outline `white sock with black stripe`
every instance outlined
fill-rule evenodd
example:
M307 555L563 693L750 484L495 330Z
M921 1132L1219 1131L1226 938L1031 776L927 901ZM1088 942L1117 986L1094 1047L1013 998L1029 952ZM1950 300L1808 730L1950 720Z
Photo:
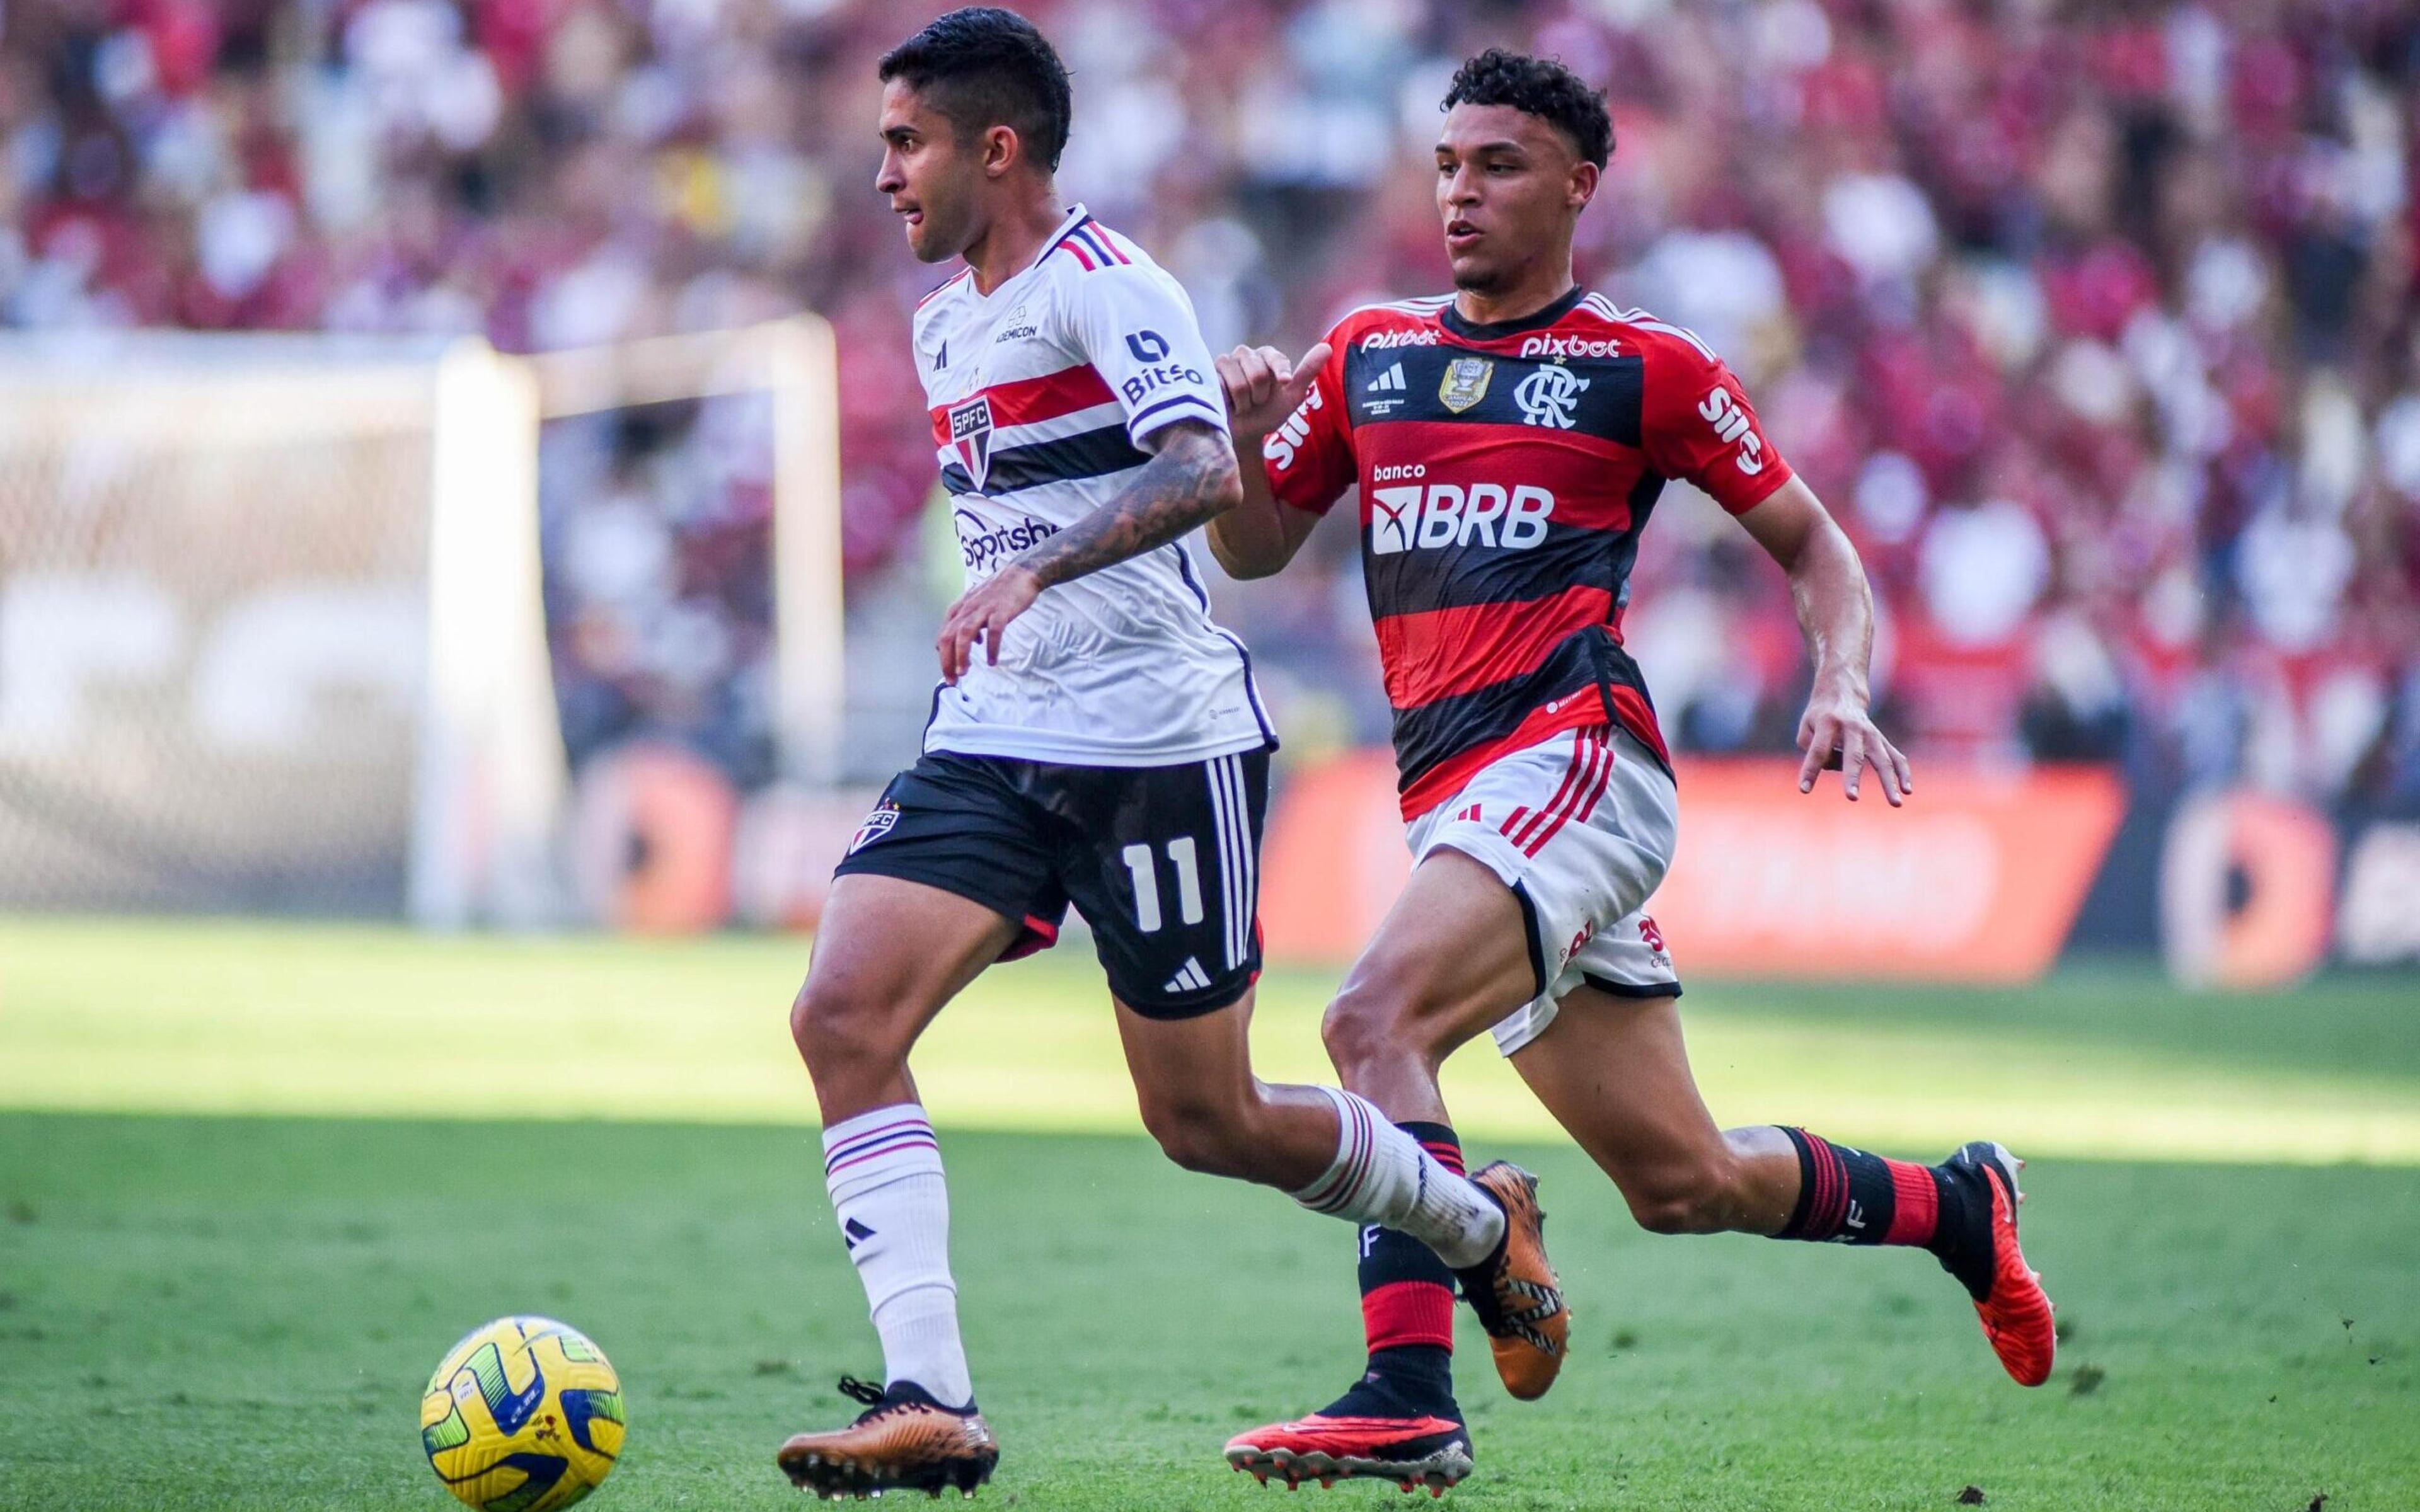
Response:
M1466 1269L1486 1259L1502 1237L1505 1221L1502 1208L1473 1182L1440 1164L1412 1136L1363 1098L1339 1088L1320 1085L1317 1089L1333 1103L1340 1123L1339 1153L1317 1180L1290 1196L1311 1211L1402 1231L1428 1244L1450 1268Z
M945 1406L963 1407L971 1401L971 1385L957 1320L956 1292L947 1257L949 1217L947 1186L934 1132L922 1106L912 1103L883 1107L831 1125L823 1132L827 1184L845 1245L867 1293L869 1311L883 1347L886 1381L914 1381Z

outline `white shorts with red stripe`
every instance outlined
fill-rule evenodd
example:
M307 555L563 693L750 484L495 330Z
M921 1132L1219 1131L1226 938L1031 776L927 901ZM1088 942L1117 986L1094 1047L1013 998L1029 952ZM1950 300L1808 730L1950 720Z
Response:
M1566 732L1481 768L1455 797L1422 815L1407 827L1415 865L1441 845L1458 850L1487 865L1520 898L1529 927L1529 951L1542 991L1536 998L1494 1026L1500 1052L1509 1057L1537 1039L1556 1018L1561 998L1582 984L1627 997L1674 996L1682 992L1671 957L1646 904L1668 868L1677 837L1677 797L1673 780L1644 747L1621 728Z

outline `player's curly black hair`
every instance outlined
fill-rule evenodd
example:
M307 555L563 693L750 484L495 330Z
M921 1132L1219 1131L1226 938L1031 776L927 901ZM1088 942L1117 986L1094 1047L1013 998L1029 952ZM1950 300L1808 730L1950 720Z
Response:
M994 125L1008 125L1046 171L1055 171L1067 139L1073 112L1068 71L1053 47L1026 17L998 7L974 6L944 13L880 58L876 75L884 83L899 78L922 94L964 134L977 133Z
M1583 159L1603 169L1614 151L1614 132L1604 93L1593 89L1559 60L1520 54L1499 48L1490 48L1466 60L1455 73L1441 107L1450 110L1456 104L1506 105L1544 119L1566 133Z

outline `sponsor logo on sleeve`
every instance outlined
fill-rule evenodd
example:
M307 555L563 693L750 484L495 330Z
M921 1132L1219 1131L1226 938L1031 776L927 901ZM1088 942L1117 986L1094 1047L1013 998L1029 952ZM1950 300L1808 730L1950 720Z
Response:
M1264 442L1264 455L1281 472L1292 466L1308 437L1311 413L1324 408L1324 401L1319 388L1314 384L1308 392L1305 400L1279 429L1268 436Z
M1202 385L1206 381L1201 370L1186 363L1166 362L1172 347L1158 332L1146 329L1126 335L1125 346L1138 362L1147 364L1126 377L1119 387L1128 406L1138 405L1159 388L1174 385Z
M1698 411L1713 427L1720 441L1738 444L1737 465L1743 472L1752 475L1761 472L1765 464L1761 455L1762 443L1747 414L1725 387L1717 386L1710 391L1698 406Z

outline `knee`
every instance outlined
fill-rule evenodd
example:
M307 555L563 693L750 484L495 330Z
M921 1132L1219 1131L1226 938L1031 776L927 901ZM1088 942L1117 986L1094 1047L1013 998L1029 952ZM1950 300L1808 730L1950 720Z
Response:
M1146 1128L1171 1161L1189 1172L1251 1180L1257 1167L1252 1153L1253 1145L1239 1111L1226 1109L1206 1102L1188 1100L1145 1101L1140 1111Z
M793 1040L810 1071L820 1076L830 1071L904 1061L906 1047L896 1042L891 1012L876 995L863 991L843 977L811 973L791 1006L790 1024Z
M1420 1056L1430 1049L1417 1000L1406 986L1384 977L1357 977L1347 981L1326 1010L1322 1021L1322 1039L1332 1063L1352 1079L1353 1070L1407 1055Z
M1736 1179L1727 1156L1711 1155L1701 1160L1670 1165L1623 1183L1621 1190L1633 1216L1642 1228L1660 1235L1719 1233L1731 1227Z

